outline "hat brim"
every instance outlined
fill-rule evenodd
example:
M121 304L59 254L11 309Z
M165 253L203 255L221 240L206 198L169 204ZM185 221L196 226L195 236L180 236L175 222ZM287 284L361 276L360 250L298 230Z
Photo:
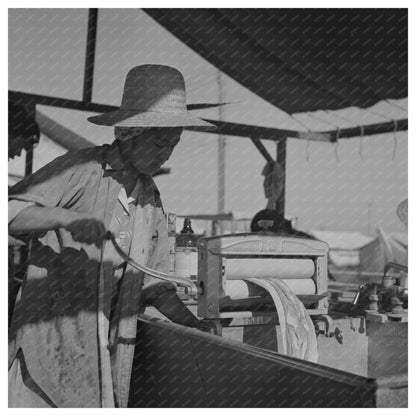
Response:
M124 110L120 109L111 112L89 117L88 121L95 124L105 126L134 127L152 128L153 127L185 127L196 128L206 130L216 130L216 126L192 115L186 112L182 113L164 112L145 112L137 113L137 111L131 110Z

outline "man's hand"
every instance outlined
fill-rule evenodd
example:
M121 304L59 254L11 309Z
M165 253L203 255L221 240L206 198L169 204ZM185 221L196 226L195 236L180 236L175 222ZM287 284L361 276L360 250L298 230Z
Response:
M71 212L68 219L63 224L65 229L70 232L74 240L77 241L89 244L94 244L101 247L103 241L105 237L106 230L104 225L101 221L81 213Z
M105 237L105 228L102 222L94 218L88 213L78 212L58 207L47 207L32 205L23 209L9 224L9 234L14 236L31 233L43 233L52 230L63 228L67 230L71 233L74 240L85 243L100 246Z

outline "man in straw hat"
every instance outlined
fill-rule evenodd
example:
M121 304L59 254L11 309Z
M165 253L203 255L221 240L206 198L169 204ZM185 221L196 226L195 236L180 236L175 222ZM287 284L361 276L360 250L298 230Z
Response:
M9 234L30 236L30 259L27 275L16 303L10 333L9 362L9 406L38 407L127 407L138 312L141 304L152 303L171 319L188 326L198 326L199 320L188 311L177 296L172 284L153 279L134 269L120 258L111 244L104 241L105 232L109 230L116 236L118 244L138 262L157 270L167 272L168 249L166 224L158 191L151 176L167 161L180 138L183 127L197 126L209 129L214 126L187 113L184 78L175 68L159 65L141 65L128 72L121 105L118 110L88 118L95 124L114 127L115 141L110 145L68 152L13 187L9 194Z

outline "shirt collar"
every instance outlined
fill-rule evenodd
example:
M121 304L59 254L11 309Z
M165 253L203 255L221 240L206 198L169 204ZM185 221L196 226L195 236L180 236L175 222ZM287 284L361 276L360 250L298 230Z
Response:
M121 155L120 150L116 141L114 141L107 149L105 159L105 165L104 169L107 170L122 172L124 171L124 164ZM135 186L129 197L127 197L126 190L122 185L118 198L124 209L129 213L129 204L135 202L138 196L138 192L140 179L143 175L139 173L138 174Z
M140 179L138 178L134 188L129 197L127 197L126 191L124 187L122 187L118 196L118 199L127 213L129 213L129 204L135 203L138 197L140 183Z

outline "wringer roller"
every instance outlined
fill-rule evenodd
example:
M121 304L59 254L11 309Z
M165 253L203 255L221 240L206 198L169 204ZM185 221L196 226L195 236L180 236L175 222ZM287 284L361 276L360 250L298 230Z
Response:
M224 235L200 239L198 243L198 316L207 319L216 319L238 317L253 317L269 313L274 310L271 296L262 288L243 279L258 278L266 278L281 279L303 303L309 315L325 315L328 311L327 291L328 279L327 265L328 247L324 242L310 239L264 233L255 234L251 233L242 234Z

